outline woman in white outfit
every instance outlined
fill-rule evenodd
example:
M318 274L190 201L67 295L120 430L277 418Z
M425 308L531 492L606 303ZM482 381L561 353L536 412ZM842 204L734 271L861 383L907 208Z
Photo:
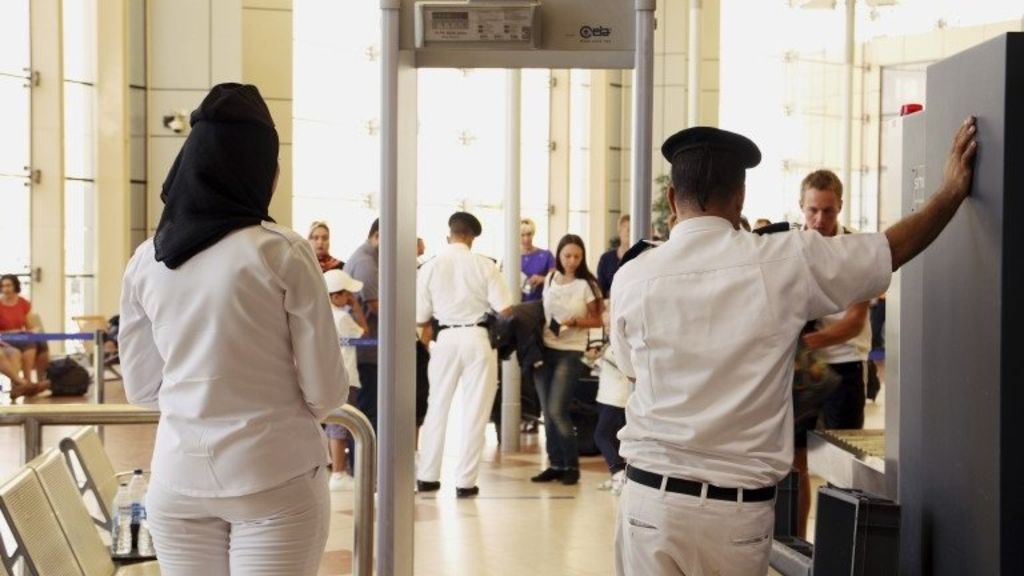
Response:
M147 501L148 519L163 576L315 575L318 571L329 527L328 454L320 420L345 402L348 387L323 277L307 240L270 220L268 209L277 176L278 137L268 110L255 86L224 84L214 87L191 117L192 130L164 182L161 198L166 203L155 238L140 245L126 271L122 293L120 345L128 401L161 410Z

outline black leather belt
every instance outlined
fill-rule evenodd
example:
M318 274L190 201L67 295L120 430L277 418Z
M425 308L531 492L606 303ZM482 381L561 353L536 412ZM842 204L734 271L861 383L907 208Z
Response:
M628 479L648 487L660 490L665 477L661 475L630 466L628 466L626 473ZM703 484L699 482L678 478L668 477L665 490L669 492L685 494L698 497L701 495ZM744 502L756 502L769 501L775 498L776 488L773 486L764 488L742 490ZM707 498L716 500L737 501L739 489L733 488L722 488L708 484L707 491Z
M453 328L481 327L486 328L488 324L485 322L480 322L472 324L447 325L439 325L439 331L446 329Z

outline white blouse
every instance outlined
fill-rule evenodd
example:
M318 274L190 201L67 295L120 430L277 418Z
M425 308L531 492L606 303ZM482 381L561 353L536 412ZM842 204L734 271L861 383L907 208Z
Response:
M560 284L557 280L563 276L557 272L552 272L545 286L543 296L543 304L545 312L545 325L543 333L543 342L546 347L558 350L583 352L587 348L589 329L562 326L557 336L551 329L552 319L561 324L573 318L580 320L587 316L587 305L597 300L594 288L585 280L577 278L566 284Z
M121 306L120 349L126 395L129 402L161 410L152 465L152 480L177 493L199 497L226 497L253 494L276 486L329 461L325 436L318 422L346 402L349 386L342 361L326 287L311 249L305 239L286 228L266 222L233 232L174 270L155 260L152 239L142 243L129 263L124 278Z

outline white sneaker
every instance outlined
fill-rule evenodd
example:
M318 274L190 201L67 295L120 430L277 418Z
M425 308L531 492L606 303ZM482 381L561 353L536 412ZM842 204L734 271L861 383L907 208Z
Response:
M621 492L625 482L625 470L620 470L613 475L610 481L611 485L610 490L612 494L618 496Z
M354 479L346 473L332 473L329 480L329 489L333 492L349 492L354 490Z

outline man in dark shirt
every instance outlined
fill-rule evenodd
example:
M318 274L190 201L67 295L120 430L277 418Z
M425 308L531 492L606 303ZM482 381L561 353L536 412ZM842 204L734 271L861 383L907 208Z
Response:
M363 288L358 294L368 326L366 337L375 339L378 335L379 295L379 239L379 219L372 223L367 239L351 256L343 270L356 280L363 283ZM378 350L376 346L357 348L357 367L361 386L356 407L366 415L376 431L377 423L377 359Z
M614 247L604 253L600 258L597 270L597 276L599 287L606 298L610 293L612 280L629 245L630 229L630 214L623 214L618 221L618 230L619 242L617 247Z

